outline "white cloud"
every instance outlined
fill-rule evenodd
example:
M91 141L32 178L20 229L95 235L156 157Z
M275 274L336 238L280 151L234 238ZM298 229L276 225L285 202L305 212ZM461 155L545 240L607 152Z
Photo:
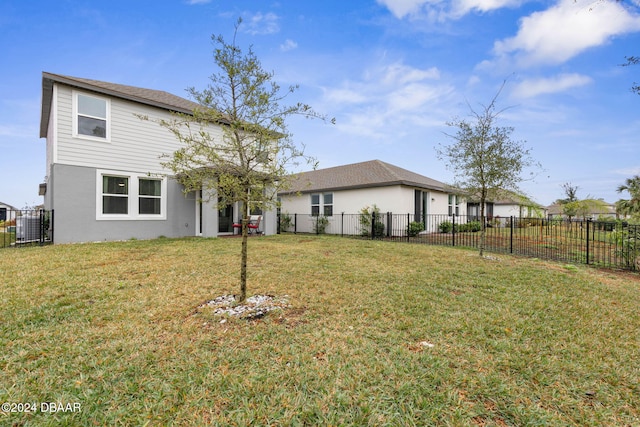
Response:
M284 43L280 45L280 50L284 52L296 49L298 46L298 44L294 41L290 39L286 39Z
M401 19L408 15L418 12L422 8L424 4L429 3L429 0L377 0L378 3L388 8L396 18Z
M278 22L280 18L275 14L270 12L265 14L259 12L249 16L243 17L243 25L239 28L243 31L252 35L261 35L278 33L280 29Z
M526 2L526 0L457 0L452 2L450 16L456 18L462 17L464 15L473 11L483 13L507 7L516 7Z
M440 71L434 67L423 69L412 67L399 62L369 68L361 79L343 82L339 87L325 89L324 103L331 111L342 110L344 116L338 120L338 128L344 132L354 135L386 141L395 141L400 133L410 127L419 126L428 126L445 123L443 106L454 89L448 84L440 82Z
M413 68L399 63L389 65L386 69L382 80L386 84L402 84L416 82L428 79L437 79L440 77L439 70L435 67L424 70Z
M430 20L457 19L473 11L482 13L506 7L516 7L526 2L528 0L454 0L450 1L436 0L377 0L378 3L388 8L396 18L401 19L408 17L418 17Z
M363 94L358 91L347 88L338 88L336 89L329 89L325 91L325 100L330 103L335 104L356 104L360 103L365 102L368 98Z
M615 36L640 30L640 17L632 15L618 3L606 1L594 4L592 0L561 0L558 4L544 11L535 13L522 19L518 33L513 37L498 41L494 45L494 52L496 59L484 64L489 65L515 61L518 67L524 68L536 65L553 65L562 63L588 49L608 43Z
M640 166L636 167L632 167L628 168L618 169L611 171L613 173L618 175L627 176L631 176L640 175Z
M543 94L549 94L561 92L571 88L587 85L592 82L592 78L579 74L574 73L570 74L562 74L549 78L530 79L522 82L517 85L512 93L517 97L524 98L528 98Z

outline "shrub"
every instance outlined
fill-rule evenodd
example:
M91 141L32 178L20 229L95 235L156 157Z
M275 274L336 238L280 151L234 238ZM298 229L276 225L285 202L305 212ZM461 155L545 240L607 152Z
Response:
M328 218L324 216L320 216L314 217L314 230L316 234L325 234L326 232L326 227L328 226L329 222Z
M284 232L290 231L289 230L293 223L291 216L287 213L282 213L280 216L280 230Z
M373 226L374 237L384 237L384 232L385 226L381 219L382 216L378 207L374 204L371 208L367 206L360 210L360 217L361 235L366 237L370 237L371 233L373 216L375 215L376 220Z
M465 224L462 224L456 225L456 231L459 232L477 232L481 230L482 229L482 225L480 221L472 221Z
M420 232L424 231L424 224L421 222L412 221L409 225L408 229L408 233L410 237L414 237L418 235Z
M624 259L627 267L636 268L640 268L640 229L636 226L626 227L619 221L615 228L611 233L610 238L612 243L615 243L617 255Z
M451 233L453 229L453 225L451 221L442 221L444 222L440 223L438 227L441 233Z

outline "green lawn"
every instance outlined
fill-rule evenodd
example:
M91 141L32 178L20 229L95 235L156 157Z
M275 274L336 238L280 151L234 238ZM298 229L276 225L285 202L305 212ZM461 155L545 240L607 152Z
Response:
M249 294L288 295L291 308L253 321L230 319L223 323L210 310L197 308L205 301L237 290L240 239L174 239L7 249L0 252L0 402L36 402L37 413L0 413L0 425L122 425L264 425L517 426L640 426L640 276L492 254L489 260L463 249L311 236L289 235L250 239ZM41 413L41 402L80 404L80 412Z

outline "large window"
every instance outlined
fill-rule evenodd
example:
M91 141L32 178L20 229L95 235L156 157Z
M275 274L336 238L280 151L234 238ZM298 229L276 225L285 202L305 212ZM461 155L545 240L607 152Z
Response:
M114 171L105 171L97 170L97 177L98 186L97 191L97 199L96 219L101 220L118 219L122 220L151 219L166 219L167 178L154 178L144 175Z
M109 103L107 99L92 96L80 93L75 93L75 135L80 136L106 140L108 139L108 127Z
M322 194L311 194L311 214L314 216L318 216L322 213L323 216L333 216L333 193L324 193Z

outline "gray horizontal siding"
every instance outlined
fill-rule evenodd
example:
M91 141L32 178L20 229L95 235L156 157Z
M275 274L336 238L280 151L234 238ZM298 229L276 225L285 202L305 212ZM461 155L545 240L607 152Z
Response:
M138 118L135 114L147 115L151 119L171 119L170 113L164 110L114 98L111 99L110 126L110 142L105 142L73 137L72 89L65 86L58 86L58 116L57 163L71 165L130 171L139 171L153 173L169 173L161 165L161 154L170 154L180 148L180 144L173 134L153 121L145 121ZM212 132L219 136L223 133L217 126Z

